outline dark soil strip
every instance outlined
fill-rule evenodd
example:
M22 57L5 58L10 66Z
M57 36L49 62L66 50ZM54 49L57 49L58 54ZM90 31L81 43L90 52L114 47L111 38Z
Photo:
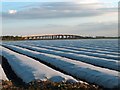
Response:
M68 73L63 70L59 68L54 66L55 65L51 65L51 64L41 60L33 56L27 55L20 52L12 49L6 46L2 45L4 47L15 52L29 57L34 59L35 60L40 62L41 63L42 63L47 66L55 70L65 74L73 77L78 80L81 80L86 82L86 80L83 80L75 76L70 74L71 73ZM91 85L95 85L94 84L87 82L88 83ZM96 86L100 87L97 85L96 85ZM102 87L101 86L101 88L102 88Z
M26 85L22 80L22 79L18 77L12 69L7 60L5 57L1 56L0 57L2 57L2 67L8 79L12 81L12 83L16 86L25 86Z

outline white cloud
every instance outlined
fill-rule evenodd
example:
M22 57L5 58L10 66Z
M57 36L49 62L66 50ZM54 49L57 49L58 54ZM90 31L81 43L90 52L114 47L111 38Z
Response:
M8 13L11 14L16 14L17 12L17 10L9 10Z
M76 2L80 2L91 3L89 4L81 4L70 2L60 2L62 3L55 2L49 3L51 2L45 3L36 4L32 5L23 7L24 9L18 12L15 10L9 10L9 13L3 13L3 18L7 18L5 17L12 19L39 19L43 18L41 19L56 18L64 18L68 17L66 18L75 17L88 17L86 18L91 17L91 18L93 17L102 16L106 14L109 14L108 16L113 15L111 14L109 13L113 12L115 13L117 12L117 8L105 8L101 6L103 5L100 3L95 3L99 1L97 0L92 0L91 2L87 0L83 1L84 0L79 0ZM101 18L104 19L104 17ZM113 16L110 18L111 19ZM100 5L101 7L99 7Z
M75 0L77 1L73 0L77 3L80 4L87 4L96 3L100 3L100 1L98 0Z
M100 0L74 0L73 2L80 5L83 5L89 8L90 9L94 9L103 8L104 6L103 2L100 2Z

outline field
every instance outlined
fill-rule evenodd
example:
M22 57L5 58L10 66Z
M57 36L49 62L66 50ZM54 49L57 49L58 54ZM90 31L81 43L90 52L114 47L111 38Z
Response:
M2 80L9 80L10 78L9 71L11 70L21 81L27 84L35 80L47 81L48 80L52 82L61 83L59 82L70 83L83 83L87 85L89 84L101 87L103 89L113 89L117 90L119 87L120 78L119 74L120 70L120 66L119 64L120 62L118 57L119 53L118 48L118 40L116 39L92 39L84 40L49 40L23 41L19 41L3 42L0 47L2 51L0 54L1 57L2 55L4 59L3 64L9 65L10 66L9 70L5 70L6 66L4 65L0 66L0 71L2 72L2 76L0 76L1 81Z

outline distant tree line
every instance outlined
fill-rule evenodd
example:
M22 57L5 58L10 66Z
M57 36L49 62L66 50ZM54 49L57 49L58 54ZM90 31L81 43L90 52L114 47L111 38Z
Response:
M20 36L0 36L0 40L22 40L24 39Z
M96 36L95 39L119 39L120 37L110 37L100 36Z
M21 36L0 36L0 40L10 41L11 39L12 41L19 40L24 40L26 39ZM88 36L84 36L86 37L78 36L80 37L76 39L120 39L120 36L116 37L111 37L99 36L94 37Z

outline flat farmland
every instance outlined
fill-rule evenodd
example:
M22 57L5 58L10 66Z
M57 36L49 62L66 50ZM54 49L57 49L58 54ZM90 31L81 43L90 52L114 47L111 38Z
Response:
M116 39L86 39L82 40L39 40L17 41L11 41L3 42L0 46L2 52L0 56L4 57L11 68L11 69L15 74L21 80L25 83L28 83L34 80L39 80L44 81L48 80L54 82L59 82L76 83L80 82L81 83L86 83L96 85L101 87L104 89L113 89L117 90L119 87L120 78L119 74L120 70L120 63L119 59L118 40ZM4 72L5 68L3 64L0 68L2 75L0 79L8 80L10 79L8 73Z

